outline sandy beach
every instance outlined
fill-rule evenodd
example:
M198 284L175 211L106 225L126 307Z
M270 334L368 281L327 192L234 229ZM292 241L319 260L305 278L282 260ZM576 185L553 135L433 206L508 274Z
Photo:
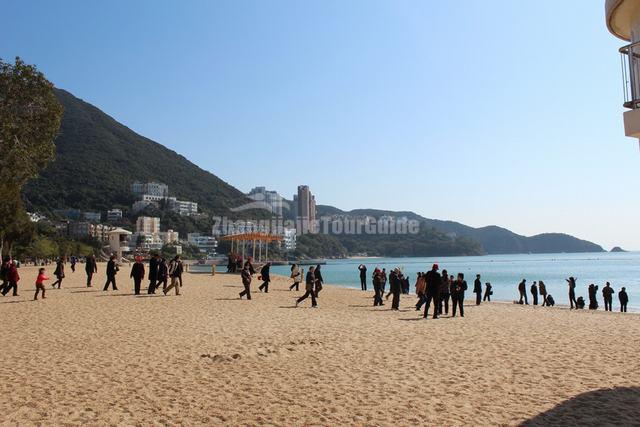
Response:
M294 309L294 297L303 293L288 290L289 278L276 277L268 294L260 294L256 277L252 301L239 300L240 277L231 275L184 274L183 296L133 296L127 266L118 274L119 292L103 292L104 265L100 265L93 288L87 289L82 264L75 273L69 272L61 290L47 289L47 300L32 301L36 268L21 268L20 297L0 297L0 317L2 324L0 383L0 424L103 425L419 425L538 425L595 424L640 425L640 366L639 357L640 315L596 312L491 303L467 307L465 318L422 319L414 309L415 296L403 296L399 313L372 306L372 293L327 286L320 295L318 309L311 309L309 300Z

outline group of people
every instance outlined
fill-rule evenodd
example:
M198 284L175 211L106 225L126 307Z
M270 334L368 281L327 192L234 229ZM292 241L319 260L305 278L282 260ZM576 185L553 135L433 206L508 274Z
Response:
M305 276L303 270L296 264L292 264L290 278L293 279L293 284L288 288L291 292L294 288L297 292L304 276L305 280L305 292L301 297L296 300L296 307L307 298L311 298L311 305L313 308L317 307L317 299L324 283L320 265L310 267ZM241 279L244 289L239 294L240 300L244 297L251 301L251 285L253 276L256 272L253 266L251 257L244 264L241 273ZM258 278L263 283L257 288L261 292L268 293L270 278L270 271L271 263L267 262L261 269Z
M538 305L539 300L538 295L542 298L542 306L553 306L555 303L553 297L547 293L546 287L543 281L534 281L530 288L533 305ZM582 296L576 298L577 279L573 277L569 277L566 281L568 285L568 292L570 305L570 309L585 309L586 303ZM608 281L602 289L602 294L605 306L605 311L612 311L614 290ZM597 293L599 286L592 283L588 286L589 310L597 310L599 306L597 298ZM626 287L622 287L618 293L618 297L620 305L620 312L627 312L627 306L629 299L628 295L626 291ZM526 289L526 279L523 279L518 286L518 290L520 297L517 303L529 305Z
M165 296L171 289L175 289L175 294L179 296L182 285L182 275L184 271L184 266L178 254L169 263L156 253L150 258L148 266L149 270L147 276L149 281L148 294L154 294L161 285ZM4 296L13 290L13 296L18 296L18 283L20 279L16 261L7 256L3 260L0 269L0 293ZM118 290L116 280L120 267L116 256L112 255L107 263L106 270L106 281L102 291L113 290ZM140 295L142 283L146 273L142 257L136 256L130 272L130 277L133 281L135 295ZM56 262L56 266L53 275L56 279L51 285L53 289L61 289L65 276L66 257L61 257ZM94 255L90 255L85 258L85 271L87 276L86 287L93 287L93 277L97 272L97 262ZM42 298L46 298L46 290L43 282L51 279L45 273L46 269L42 266L39 270L35 285L36 289L34 300L42 293ZM74 273L77 258L71 257L71 269Z

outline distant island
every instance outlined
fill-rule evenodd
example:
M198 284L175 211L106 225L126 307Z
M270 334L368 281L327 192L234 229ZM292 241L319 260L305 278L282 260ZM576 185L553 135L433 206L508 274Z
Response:
M628 252L617 245L616 247L612 248L610 252L615 253Z

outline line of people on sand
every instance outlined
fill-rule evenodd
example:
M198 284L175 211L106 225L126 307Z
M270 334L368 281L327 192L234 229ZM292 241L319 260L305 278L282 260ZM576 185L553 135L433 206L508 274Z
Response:
M306 299L311 297L311 307L316 308L319 295L323 287L324 280L322 276L321 265L311 266L305 276L304 269L294 263L291 267L291 272L290 277L293 281L289 288L290 292L294 290L299 291L300 285L304 276L305 284L305 293L296 300L296 307ZM252 258L248 258L243 265L241 272L241 279L244 290L239 293L240 300L245 297L247 300L251 300L251 285L253 276L256 272L253 266ZM270 280L271 282L270 273L271 262L266 262L261 269L257 279L263 283L257 288L261 292L268 293Z
M176 295L180 295L184 265L179 255L176 255L169 263L155 252L149 260L148 269L148 278L149 282L147 293L154 294L162 285L162 291L165 295L174 288ZM20 280L17 261L6 255L2 261L0 268L0 295L5 296L12 291L13 296L18 296L18 284ZM140 295L142 283L145 277L145 266L141 256L136 256L129 275L133 281L134 295ZM106 265L106 281L102 291L118 290L116 279L120 266L115 255L112 255ZM66 257L61 257L57 260L53 275L56 280L51 283L52 289L61 289L65 276ZM85 260L85 271L87 276L86 287L91 288L94 275L98 272L96 259L94 255L88 255ZM46 274L46 268L40 267L35 285L36 290L34 300L42 293L42 298L46 298L45 281L51 280ZM75 263L71 262L71 270L75 273Z
M543 281L534 281L530 288L533 305L538 305L539 300L538 295L542 298L542 306L553 306L555 303L551 295L547 295L546 286ZM585 309L586 303L582 296L576 298L577 279L573 277L569 277L566 281L568 286L568 292L570 305L570 309ZM612 311L613 307L613 296L616 292L608 281L602 289L602 294L605 306L605 311ZM597 296L599 286L592 283L587 288L589 302L588 309L596 311L599 307ZM526 279L524 279L518 284L519 299L516 303L527 305L529 304L527 297L526 286ZM627 312L627 307L629 298L625 287L621 287L621 289L618 293L618 298L620 305L620 312Z

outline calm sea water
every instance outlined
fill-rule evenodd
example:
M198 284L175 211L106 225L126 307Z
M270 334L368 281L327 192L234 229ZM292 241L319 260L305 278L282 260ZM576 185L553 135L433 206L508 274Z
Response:
M367 266L368 288L372 288L370 276L375 267L390 269L400 267L404 273L410 275L412 287L415 283L416 272L428 271L433 263L437 263L451 274L464 273L471 291L476 274L482 274L483 290L485 282L490 282L493 286L493 300L512 301L518 298L517 285L523 279L527 279L527 293L532 282L541 280L545 283L548 293L553 296L557 304L568 304L568 288L565 279L572 276L577 278L576 297L583 296L588 305L587 287L591 283L599 285L598 300L600 308L605 307L601 292L607 280L615 290L613 305L614 311L619 310L617 292L624 285L629 296L628 310L633 311L640 311L640 252L620 253L549 254L533 255L497 255L465 257L413 258L390 258L331 260L321 267L325 283L360 289L358 266L362 263ZM289 275L289 266L273 266L272 271L277 274ZM468 291L469 298L475 295ZM528 294L531 303L531 293Z

